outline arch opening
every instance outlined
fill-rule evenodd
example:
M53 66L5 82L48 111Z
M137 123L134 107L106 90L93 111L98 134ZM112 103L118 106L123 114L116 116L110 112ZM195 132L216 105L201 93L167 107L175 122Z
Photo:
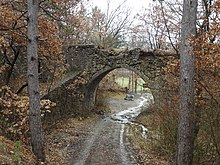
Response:
M148 87L148 83L150 82L149 78L145 75L134 69L135 68L125 66L125 67L106 68L97 73L92 77L87 86L87 90L85 93L85 99L86 107L90 109L94 107L97 100L97 91L99 87L103 84L108 86L111 82L113 86L116 85L118 89L111 89L114 90L120 90L121 92L128 93L132 94L137 93L141 93L148 92L152 93ZM112 79L111 81L109 80L105 80L108 79L108 75ZM108 90L107 88L106 91Z

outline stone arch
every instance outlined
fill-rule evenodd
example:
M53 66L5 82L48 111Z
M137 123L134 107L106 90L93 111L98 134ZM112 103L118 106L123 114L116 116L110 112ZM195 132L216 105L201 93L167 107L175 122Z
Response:
M94 107L96 100L96 94L98 87L98 86L100 82L107 74L116 69L121 68L127 69L132 71L136 73L138 75L146 82L150 81L149 80L149 79L146 75L142 73L138 70L131 66L127 65L118 65L120 66L110 67L105 67L104 69L100 70L97 72L92 76L87 84L85 92L85 96L84 101L85 105L84 107L89 110Z
M169 61L173 59L169 57L173 55L170 55L155 51L148 52L137 48L130 50L106 50L97 48L91 45L77 45L73 46L69 46L62 48L65 55L65 59L68 65L65 69L69 77L66 77L47 94L43 98L49 99L57 104L55 108L59 112L61 108L68 112L74 111L76 113L88 112L94 107L97 88L101 80L111 71L118 68L124 68L133 71L138 75L146 82L147 81L155 99L157 94L157 87L160 86L160 78L158 82L158 78L163 76L163 67L167 65Z

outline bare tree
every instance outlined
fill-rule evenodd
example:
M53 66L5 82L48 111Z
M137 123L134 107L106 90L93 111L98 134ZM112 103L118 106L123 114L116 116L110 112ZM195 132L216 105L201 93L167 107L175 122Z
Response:
M102 47L106 48L119 47L123 45L124 43L123 38L124 40L124 35L127 28L131 25L132 21L129 19L131 12L128 8L124 8L123 4L127 1L125 0L114 9L112 11L110 8L110 1L107 2L107 9L104 13L99 9L96 6L93 10L91 21L92 23L92 29L91 27L92 35L92 42Z
M194 120L195 116L194 105L194 77L195 73L194 68L194 54L192 48L192 46L189 41L190 37L196 36L196 25L198 0L184 0L183 7L182 25L181 30L181 40L179 54L180 52L180 106L179 121L178 132L177 155L177 165L191 165L193 158L193 153L195 134L195 124Z
M180 25L182 14L182 3L178 2L181 0L172 1L170 0L162 1L164 0L159 0L155 2L154 1L153 6L147 8L140 13L138 13L136 17L139 19L138 25L139 31L135 34L144 35L146 38L145 44L144 44L146 48L151 49L161 49L168 50L176 52L177 55L178 53L178 49L180 34Z
M29 112L29 117L30 131L32 143L32 148L34 153L37 157L39 159L43 161L45 160L45 158L43 146L42 127L41 123L40 102L39 84L38 73L38 54L37 50L38 50L37 46L38 26L37 19L39 4L38 0L28 0L28 32L27 30L28 41L27 45L28 71L27 75L28 79L29 102L30 107Z

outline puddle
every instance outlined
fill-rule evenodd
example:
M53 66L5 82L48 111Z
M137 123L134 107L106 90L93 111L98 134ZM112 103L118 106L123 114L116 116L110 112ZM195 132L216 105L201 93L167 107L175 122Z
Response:
M135 119L144 109L145 108L149 106L149 105L153 103L153 98L152 94L145 94L141 96L140 97L138 101L139 102L137 106L133 107L129 107L129 108L119 112L117 112L111 115L111 119L114 121L119 122L123 124L130 124L134 125L138 127L141 127L142 131L142 135L145 139L146 138L148 130L147 128L140 124L136 123L135 124Z

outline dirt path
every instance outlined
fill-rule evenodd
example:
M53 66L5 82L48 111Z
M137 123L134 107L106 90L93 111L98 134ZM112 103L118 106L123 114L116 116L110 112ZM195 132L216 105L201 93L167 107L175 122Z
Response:
M74 154L70 164L77 165L108 165L112 164L117 165L128 165L137 164L132 156L132 154L128 149L125 143L124 134L124 125L118 124L120 123L113 122L108 118L104 119L101 119L103 120L97 122L89 136L90 137L86 137L80 145L80 147L75 147L78 148L82 148L78 151L78 154Z
M124 123L112 120L111 116L129 108L130 107L138 107L140 103L140 97L136 97L134 101L126 101L122 99L121 100L115 99L110 99L110 103L113 114L111 114L96 121L94 125L90 127L90 130L88 134L80 139L78 142L73 144L69 146L69 150L71 151L70 155L72 155L71 159L69 164L74 165L136 165L138 164L132 154L132 152L129 147L129 143L126 137L126 131L128 126Z

